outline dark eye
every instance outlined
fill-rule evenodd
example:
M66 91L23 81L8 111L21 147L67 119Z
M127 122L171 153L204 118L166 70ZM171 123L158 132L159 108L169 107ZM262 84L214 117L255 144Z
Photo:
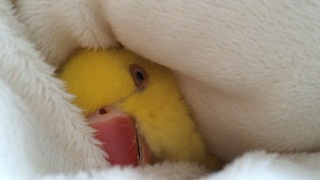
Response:
M138 83L142 83L145 79L145 73L140 69L136 69L134 73L135 79Z
M133 64L129 67L131 75L134 81L136 86L138 89L139 90L144 90L149 82L149 80L148 75L144 69L135 64Z

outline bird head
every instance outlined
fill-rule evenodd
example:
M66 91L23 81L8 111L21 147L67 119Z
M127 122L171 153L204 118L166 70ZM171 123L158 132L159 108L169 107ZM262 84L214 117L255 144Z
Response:
M66 82L67 91L76 96L73 103L80 107L87 118L92 127L97 130L96 135L97 139L103 143L103 148L108 155L107 159L111 164L130 165L137 165L159 161L192 161L200 163L206 162L208 157L204 144L197 130L196 126L173 75L169 69L149 61L127 50L121 49L113 50L81 50L62 67L58 76Z

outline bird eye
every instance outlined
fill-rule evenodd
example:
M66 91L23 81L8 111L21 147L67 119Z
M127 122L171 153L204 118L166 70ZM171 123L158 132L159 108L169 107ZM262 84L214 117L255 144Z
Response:
M149 80L148 75L144 69L135 64L133 64L129 67L131 75L134 81L136 86L140 91L144 90L149 82Z

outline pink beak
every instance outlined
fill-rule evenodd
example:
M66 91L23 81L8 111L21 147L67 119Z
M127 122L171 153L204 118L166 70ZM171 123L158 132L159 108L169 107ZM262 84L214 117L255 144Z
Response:
M110 106L101 108L95 112L91 113L88 117L88 120L91 125L91 127L97 130L95 138L102 142L102 149L108 154L107 160L111 165L130 166L135 166L147 164L151 164L152 158L152 154L143 137L139 133L136 129L135 124L133 117L124 112L117 108L112 106Z

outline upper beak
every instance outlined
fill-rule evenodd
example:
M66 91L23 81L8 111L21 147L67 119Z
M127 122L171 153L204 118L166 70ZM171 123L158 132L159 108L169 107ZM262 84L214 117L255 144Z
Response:
M102 149L108 154L107 161L112 165L119 165L124 166L128 165L135 166L147 164L152 164L152 154L143 136L139 132L136 127L135 123L134 118L118 108L114 106L107 106L99 109L88 116L88 121L91 127L98 131L95 134L95 138L101 142L102 142Z

